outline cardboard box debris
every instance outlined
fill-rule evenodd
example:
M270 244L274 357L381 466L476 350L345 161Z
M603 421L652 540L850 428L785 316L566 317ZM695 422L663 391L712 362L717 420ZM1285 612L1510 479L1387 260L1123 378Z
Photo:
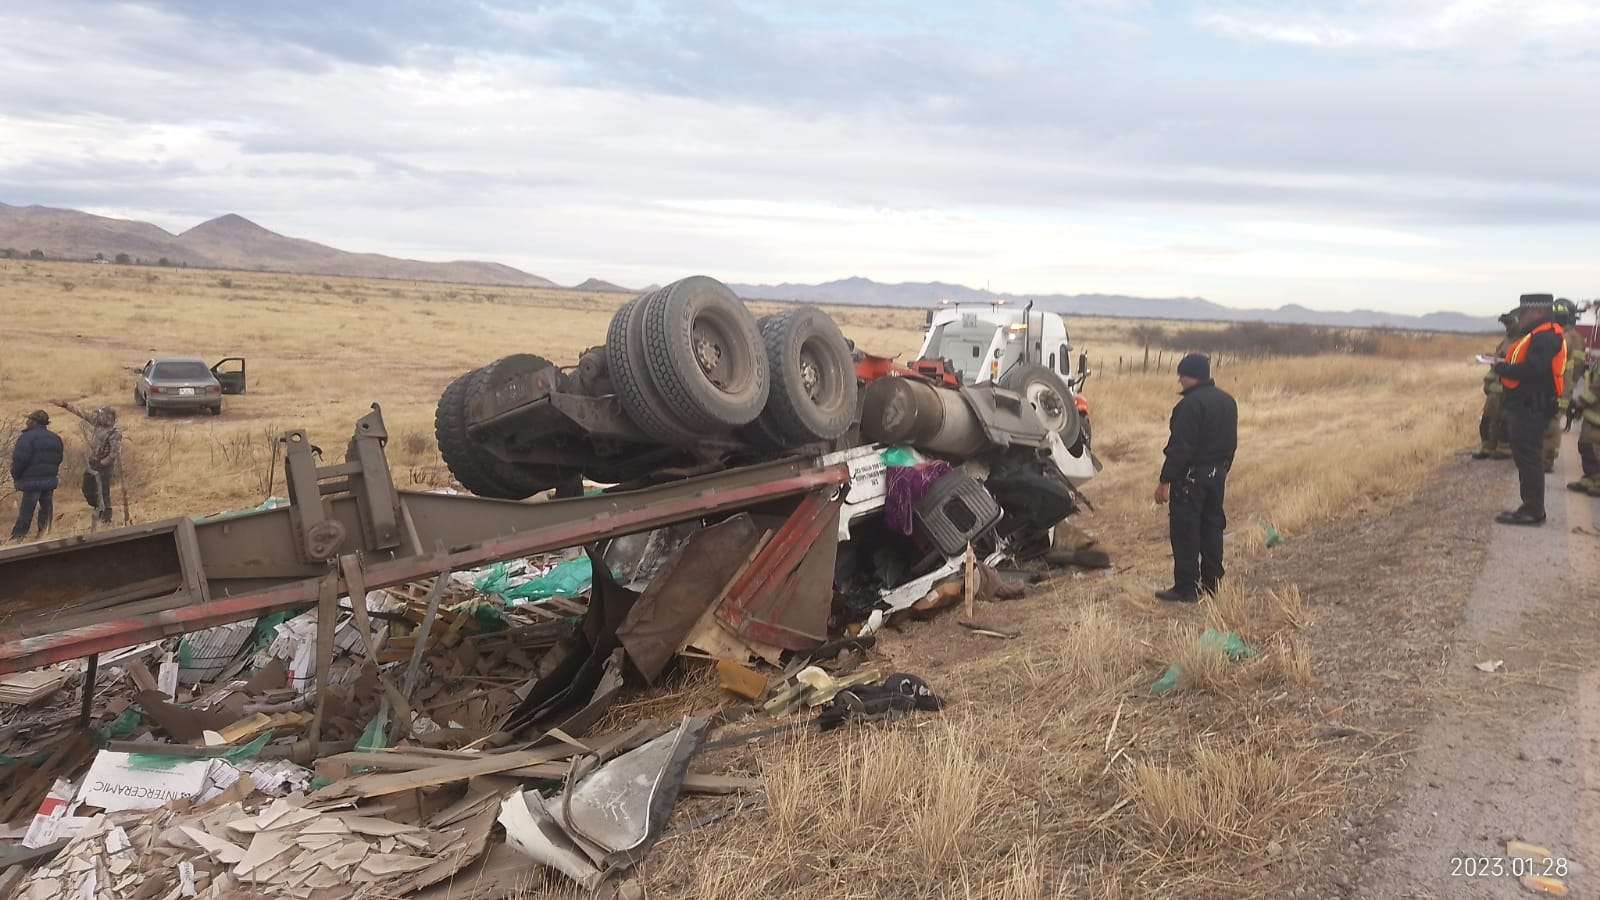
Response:
M101 751L90 766L77 799L82 803L111 812L123 810L156 808L176 800L197 798L202 793L216 759L145 760L133 754L108 751Z

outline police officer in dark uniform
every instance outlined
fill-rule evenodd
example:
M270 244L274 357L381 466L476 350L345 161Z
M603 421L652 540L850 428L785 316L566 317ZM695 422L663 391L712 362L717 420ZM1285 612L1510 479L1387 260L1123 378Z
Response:
M1558 413L1558 398L1562 395L1567 352L1563 329L1552 317L1554 299L1552 294L1523 294L1519 304L1519 321L1524 333L1509 349L1504 360L1494 364L1493 369L1505 390L1504 413L1512 455L1518 470L1521 504L1516 510L1500 513L1495 520L1503 524L1534 526L1542 525L1546 518L1544 498L1545 474L1543 452L1544 436Z
M1170 436L1155 498L1157 504L1170 504L1170 537L1174 558L1174 583L1170 589L1156 592L1155 597L1170 602L1195 602L1201 593L1214 593L1223 574L1223 535L1226 524L1224 505L1225 483L1237 449L1237 406L1234 398L1216 386L1210 377L1208 357L1193 352L1182 359L1177 368L1182 397L1170 416Z

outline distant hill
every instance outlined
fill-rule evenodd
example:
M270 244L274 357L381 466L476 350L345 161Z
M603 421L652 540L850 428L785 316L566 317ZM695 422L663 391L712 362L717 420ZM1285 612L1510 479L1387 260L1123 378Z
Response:
M173 264L260 271L543 287L556 287L550 280L498 263L471 261L427 262L375 254L348 252L311 241L283 236L235 214L222 215L176 235L149 223L103 217L77 211L36 206L18 207L0 203L0 248L13 248L25 253L38 248L49 258L92 259L97 253L113 259L119 254L152 263L164 258Z
M1153 298L1100 294L1077 294L1021 295L991 292L958 284L938 282L884 284L860 276L818 284L730 284L731 288L743 298L834 304L892 306L927 308L946 300L961 302L988 302L998 299L1019 307L1033 299L1037 308L1065 314L1215 321L1258 321L1346 327L1383 327L1464 332L1497 331L1500 327L1494 319L1449 312L1436 312L1416 316L1372 310L1320 311L1289 303L1276 309L1227 307L1198 297Z
M636 293L632 290L597 278L590 278L574 286L572 290L602 293Z
M478 261L427 262L369 253L355 253L273 232L237 214L222 215L175 235L149 223L99 216L79 211L35 206L19 207L0 203L0 247L23 252L39 249L49 258L88 260L100 254L111 260L121 253L151 264L165 257L172 264L248 270L555 288L554 281L501 264ZM1443 312L1414 316L1372 310L1320 311L1293 304L1271 309L1231 308L1197 297L1150 298L1101 294L1057 294L1029 296L997 293L946 282L880 283L860 276L817 284L730 284L731 289L748 299L927 308L941 301L986 302L997 299L1020 305L1032 299L1043 309L1074 315L1101 315L1185 320L1258 321L1350 327L1389 327L1449 331L1496 332L1500 326L1490 318ZM592 277L571 289L591 292L637 293Z

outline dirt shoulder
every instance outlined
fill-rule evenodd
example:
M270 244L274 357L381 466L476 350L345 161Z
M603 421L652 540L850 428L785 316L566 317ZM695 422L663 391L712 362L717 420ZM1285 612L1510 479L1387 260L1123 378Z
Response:
M1548 486L1550 521L1542 530L1494 526L1492 513L1514 504L1514 474L1507 463L1459 461L1441 471L1414 501L1385 516L1331 525L1263 561L1255 575L1298 583L1319 618L1311 634L1318 699L1327 723L1320 735L1330 754L1349 759L1352 807L1287 858L1277 879L1283 894L1292 896L1433 897L1512 897L1525 893L1514 878L1465 874L1484 865L1456 861L1504 857L1506 839L1529 840L1572 862L1566 883L1576 892L1586 887L1581 865L1596 859L1595 773L1600 675L1585 653L1599 633L1596 502L1561 489L1577 465L1570 444ZM1474 663L1503 659L1504 670L1485 674Z

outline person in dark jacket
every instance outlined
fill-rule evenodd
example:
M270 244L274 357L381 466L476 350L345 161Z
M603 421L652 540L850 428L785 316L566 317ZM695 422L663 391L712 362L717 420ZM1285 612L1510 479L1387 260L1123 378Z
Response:
M64 447L60 437L48 429L49 416L44 410L35 410L27 416L25 429L15 442L10 463L10 474L21 496L18 518L11 533L11 540L19 542L25 540L37 509L37 532L41 537L49 531L53 518L53 493L59 484L59 469L63 461Z
M1549 294L1523 294L1519 304L1519 318L1524 334L1509 349L1504 360L1493 364L1493 370L1505 390L1504 413L1512 456L1518 471L1521 504L1516 510L1500 513L1495 520L1503 524L1541 526L1546 519L1544 489L1544 436L1558 413L1558 399L1562 394L1567 351L1563 328L1552 319L1553 296Z
M1183 357L1177 368L1182 397L1171 414L1169 439L1155 497L1157 504L1170 504L1170 537L1174 558L1174 586L1154 594L1163 601L1195 602L1201 593L1213 594L1224 574L1223 549L1225 483L1237 449L1237 406L1234 398L1216 386L1210 377L1208 357L1194 352Z

